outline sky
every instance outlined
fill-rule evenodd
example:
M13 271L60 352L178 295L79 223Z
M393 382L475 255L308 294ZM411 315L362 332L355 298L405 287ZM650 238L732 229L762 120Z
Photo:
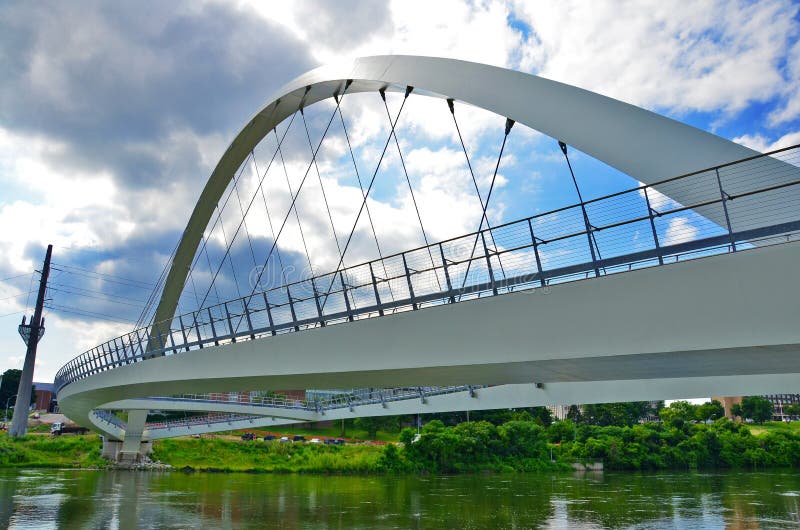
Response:
M456 58L504 67L567 83L651 110L761 151L800 143L800 5L789 1L703 2L348 1L277 2L5 2L0 5L0 297L0 371L21 367L25 349L16 329L23 314L31 315L45 245L55 245L44 336L40 344L34 380L51 381L59 367L77 354L133 328L183 230L207 178L232 139L280 86L314 67L350 57L386 54L414 54ZM447 106L440 100L411 96L398 124L398 139L416 196L409 194L396 149L389 149L369 205L384 253L415 247L423 241L412 200L416 198L429 241L475 232L481 212ZM386 111L377 94L345 96L341 108L348 132L335 120L317 159L323 187L309 187L298 206L306 226L289 223L278 244L289 268L335 269L338 259L330 228L331 221L343 241L360 199L347 143L350 139L360 176L370 175L389 128ZM193 271L197 285L209 281L250 195L256 192L256 172L270 167L264 190L269 207L248 212L248 240L261 252L272 242L265 209L281 217L290 203L285 178L296 188L310 160L308 140L299 121L290 125L279 160L269 167L277 142L271 133L238 172L241 188L223 212L220 228L207 231L210 267ZM554 138L517 126L510 135L488 213L493 223L515 219L576 202L575 192ZM484 197L494 172L505 117L459 105L455 112ZM572 156L584 197L594 197L636 185L636 180L576 151ZM220 296L234 296L250 270L248 241L239 237L230 256L243 278L235 280L221 267ZM374 257L371 227L360 224L346 262L355 263ZM329 101L310 107L305 116L316 144L335 106ZM688 216L665 228L665 237L697 230ZM180 310L193 310L204 292L198 296L186 290ZM399 110L401 95L391 94L387 102L393 117ZM332 217L319 205L323 189Z

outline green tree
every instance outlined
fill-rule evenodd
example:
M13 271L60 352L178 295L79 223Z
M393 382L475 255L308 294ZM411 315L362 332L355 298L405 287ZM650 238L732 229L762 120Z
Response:
M619 403L596 404L584 405L583 411L584 421L589 424L603 426L630 426L635 424L646 417L651 411L649 402L621 402Z
M15 402L14 398L17 394L22 371L17 369L7 369L2 375L2 382L0 382L0 406L5 407L8 403L9 408L13 408ZM31 404L35 403L35 387L32 387L31 396Z
M659 415L661 419L666 425L680 429L685 428L686 424L697 419L697 411L698 407L686 401L675 401L668 407L664 408L659 411Z
M724 416L724 408L718 400L712 400L712 401L704 403L696 408L696 419L700 421L707 421L711 420L714 421Z
M567 414L567 419L571 420L574 423L583 423L583 417L580 406L574 405L570 405Z
M751 419L760 424L771 419L773 414L774 408L773 404L766 398L759 396L749 396L742 399L741 410L743 418Z
M378 430L386 432L397 432L400 428L401 420L407 418L404 416L377 416L375 417L366 417L356 418L354 421L354 426L355 428L367 431L368 437L372 439L376 438Z
M800 417L800 404L794 404L786 406L783 410L785 414L791 417L796 417L794 418Z

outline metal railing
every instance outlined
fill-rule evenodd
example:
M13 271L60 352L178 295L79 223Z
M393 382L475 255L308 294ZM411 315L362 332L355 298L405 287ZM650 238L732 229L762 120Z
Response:
M299 400L270 396L249 396L245 401L239 397L235 400L225 399L223 394L182 394L170 397L148 398L158 401L197 403L230 404L320 413L324 415L325 411L348 408L352 411L357 407L417 399L424 402L429 398L453 393L464 392L472 393L486 386L474 385L462 385L443 387L418 387L354 389L350 391L332 395L328 399ZM151 423L146 426L149 430L178 427L190 425L209 425L213 423L230 423L234 421L253 420L264 416L233 413L211 413L203 415Z
M634 188L339 270L194 311L117 337L79 355L59 370L55 382L56 392L71 382L114 368L157 357L405 311L603 275L747 248L753 245L779 241L800 230L800 144L791 147ZM692 197L691 204L682 204L669 197Z

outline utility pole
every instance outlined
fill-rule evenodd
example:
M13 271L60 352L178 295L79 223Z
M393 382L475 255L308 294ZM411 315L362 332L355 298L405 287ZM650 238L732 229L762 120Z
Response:
M26 325L24 316L18 330L27 346L27 350L20 381L9 435L13 437L20 437L26 435L27 427L28 413L31 397L34 366L38 342L44 334L44 321L42 313L46 289L49 274L52 251L52 244L48 246L41 274L40 283L35 309L30 324Z

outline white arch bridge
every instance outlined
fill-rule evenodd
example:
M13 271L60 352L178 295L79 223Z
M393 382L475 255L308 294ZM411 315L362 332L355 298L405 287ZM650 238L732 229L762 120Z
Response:
M800 222L800 148L796 146L763 155L703 131L604 96L518 72L455 60L385 55L312 71L287 84L237 135L209 178L160 286L160 300L148 324L79 355L57 372L56 385L61 410L78 422L124 444L122 452L136 454L143 440L236 428L375 415L797 391L800 386L798 257ZM404 158L399 121L408 98L438 98L447 101L480 207L476 232L436 242L429 240ZM487 213L510 130L527 126L559 141L579 199L575 204L492 226ZM387 151L397 155L422 234L422 246L402 252L384 253L375 226L375 186ZM342 109L350 97L379 93L388 119L388 132L374 171L361 175ZM324 143L333 123L340 124L357 179L357 204L344 227L333 219L320 168ZM506 119L490 186L481 191L457 118L461 103L487 110ZM570 145L642 183L603 197L583 199L566 147ZM319 275L320 263L309 254L305 236L329 229L323 224L303 226L300 209L327 212L338 264ZM288 133L302 130L310 160L292 184L287 167ZM268 397L263 389L357 389L328 392L325 397L296 401ZM267 178L282 167L288 189L287 200L269 210ZM253 244L251 207L262 199L269 230L265 245ZM242 261L233 257L248 247L256 273L248 294L241 294ZM209 413L186 420L147 424L150 410ZM309 273L290 282L283 263L305 257ZM257 166L257 151L272 132L277 146L266 165ZM353 248L374 238L377 258L355 261ZM308 127L316 111L322 117L322 137L315 143ZM219 228L224 249L217 261L209 257ZM303 246L284 244L295 220ZM190 285L197 305L190 311L178 311L179 302L190 298ZM253 188L241 198L251 164ZM121 422L111 411L128 410L128 422ZM321 194L309 192L316 175ZM396 101L400 109L392 116L389 101ZM207 287L201 301L196 286ZM266 258L255 257L263 245Z

